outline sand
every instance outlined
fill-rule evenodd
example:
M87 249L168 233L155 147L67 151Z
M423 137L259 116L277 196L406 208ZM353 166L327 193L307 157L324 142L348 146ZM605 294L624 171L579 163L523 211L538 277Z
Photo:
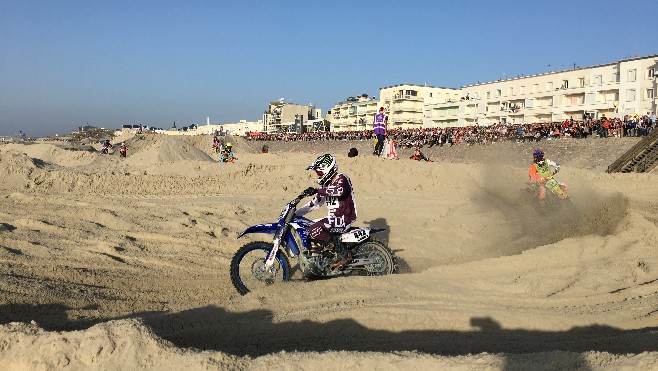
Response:
M629 138L545 141L538 144L563 167L557 178L567 183L577 210L540 213L523 194L533 143L501 143L488 146L464 146L422 149L435 163L409 161L411 149L398 149L399 161L372 157L372 142L268 142L270 153L258 153L262 143L231 137L238 161L223 165L211 150L211 136L177 137L150 134L139 137L126 136L115 140L129 143L128 157L99 155L99 148L50 142L0 144L0 369L25 370L52 369L266 369L271 370L406 369L510 370L517 369L658 369L658 207L656 174L607 174L604 169L638 140ZM310 173L303 170L318 154L335 153L340 171L349 175L357 193L358 225L388 228L377 237L390 245L399 262L399 274L381 277L343 277L314 281L294 280L240 296L229 282L229 261L238 248L249 241L272 238L260 235L235 237L250 225L275 221L285 203L314 182ZM352 159L345 156L351 146L362 154Z

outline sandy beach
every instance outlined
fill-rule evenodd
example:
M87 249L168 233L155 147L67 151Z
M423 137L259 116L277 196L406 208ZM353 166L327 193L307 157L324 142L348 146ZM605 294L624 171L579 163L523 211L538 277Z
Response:
M637 142L638 138L579 139L422 149L434 162L410 161L411 149L398 149L399 161L372 157L372 142L252 142L232 137L238 161L230 164L219 163L208 136L183 137L149 134L139 137L127 135L113 141L129 143L128 158L98 153L100 147L57 142L0 143L0 368L5 370L80 369L127 370L137 369L414 370L620 369L639 370L658 369L658 178L655 174L607 174L604 169ZM333 153L354 185L359 216L356 225L388 228L378 238L388 244L398 258L399 273L382 277L341 277L307 282L298 276L286 282L240 296L230 282L229 263L237 248L250 241L272 238L260 235L235 238L249 225L275 221L286 202L315 182L305 167L321 153ZM523 196L533 149L541 145L549 158L563 165L557 177L568 184L576 211L542 214ZM360 156L347 158L350 147L359 148ZM263 144L269 145L269 153L259 153Z

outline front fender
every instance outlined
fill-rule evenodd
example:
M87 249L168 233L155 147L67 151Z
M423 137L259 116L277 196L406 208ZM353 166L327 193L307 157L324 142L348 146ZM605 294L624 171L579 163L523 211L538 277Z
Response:
M276 233L277 229L277 223L267 223L265 224L261 224L249 227L244 231L237 236L237 238L239 238L246 234L257 233L273 234Z

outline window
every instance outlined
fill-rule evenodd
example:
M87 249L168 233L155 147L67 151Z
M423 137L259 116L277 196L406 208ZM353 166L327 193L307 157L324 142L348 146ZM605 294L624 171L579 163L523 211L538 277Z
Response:
M628 80L629 82L633 82L636 81L636 72L638 72L634 69L632 69L628 71Z
M489 91L487 91L486 96L486 97L488 101L491 97L491 92Z
M613 73L611 76L611 78L610 82L619 82L619 75L618 73Z
M520 94L523 94L521 95L525 94L525 86L521 86L520 89Z
M552 91L553 89L553 82L547 82L546 87L548 91Z
M568 80L562 80L561 90L562 89L567 89L569 88L569 84Z
M650 68L649 70L648 68L648 78L650 78L650 79L655 77L655 70L654 68Z
M581 78L583 77L579 78L579 87L585 87L585 78Z
M514 95L514 89L513 87L509 87L508 90L508 95Z
M627 89L626 94L626 100L630 102L633 101L635 101L635 89Z
M596 102L596 93L592 92L588 92L585 96L585 103L588 104L592 104Z
M496 92L496 97L497 97L501 96L502 92L501 89L497 89Z
M533 94L534 93L539 91L539 84L534 84L532 90Z
M405 93L406 96L417 96L417 91L413 90L406 90Z
M649 99L653 99L654 97L654 89L650 88L646 90L646 98Z
M596 75L594 78L594 82L597 86L598 85L602 84L603 80L601 79L603 78L602 75Z

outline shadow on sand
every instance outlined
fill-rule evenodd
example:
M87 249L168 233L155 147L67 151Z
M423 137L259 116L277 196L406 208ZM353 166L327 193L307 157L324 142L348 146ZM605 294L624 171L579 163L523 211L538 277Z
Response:
M484 353L500 353L517 354L559 351L580 353L590 351L608 352L615 354L636 354L655 350L658 343L658 327L630 330L624 330L602 325L579 327L560 332L514 329L503 329L494 319L487 317L471 317L472 331L430 330L392 331L368 329L350 318L321 323L310 321L295 321L273 322L274 313L265 309L239 313L230 312L218 307L209 306L175 313L147 312L113 319L139 318L158 336L171 342L178 347L218 351L234 355L254 357L284 351L324 352L329 351L386 352L414 351L437 355L451 356ZM78 330L87 328L103 321L71 321L67 319L67 306L53 304L41 305L0 305L1 323L18 322L28 322L34 318L42 318L38 323L42 328L51 331Z

